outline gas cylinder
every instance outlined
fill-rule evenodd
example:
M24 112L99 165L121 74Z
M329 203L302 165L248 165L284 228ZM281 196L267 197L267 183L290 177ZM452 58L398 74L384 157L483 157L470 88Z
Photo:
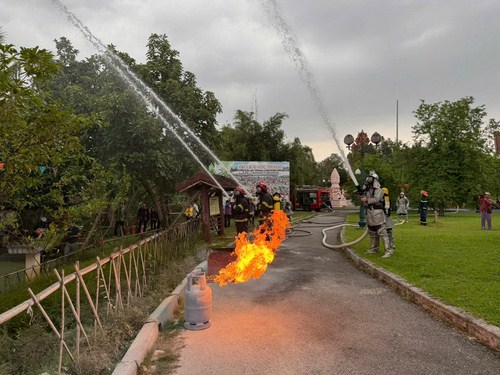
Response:
M185 319L184 328L191 330L202 330L211 327L212 292L211 288L207 286L205 273L201 270L195 270L187 275L187 283L185 291L185 304L184 319Z

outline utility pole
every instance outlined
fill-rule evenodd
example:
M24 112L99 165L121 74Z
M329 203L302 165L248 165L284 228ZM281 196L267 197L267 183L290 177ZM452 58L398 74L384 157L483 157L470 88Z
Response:
M398 143L398 98L396 101L396 143Z
M398 89L397 87L396 94L396 143L398 143L398 138L399 140L398 133L398 116L399 118L398 98L399 94L398 93Z

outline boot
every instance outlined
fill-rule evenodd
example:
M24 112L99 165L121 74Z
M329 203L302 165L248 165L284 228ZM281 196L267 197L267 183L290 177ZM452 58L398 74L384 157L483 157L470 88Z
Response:
M393 229L388 229L387 232L389 240L389 244L391 249L395 249L394 239L393 234Z
M391 245L391 241L389 235L384 235L382 236L383 240L385 249L385 254L381 257L384 258L388 258L393 254L394 250L393 246Z
M371 235L370 233L370 249L365 253L369 254L373 254L378 253L379 249L379 238L377 234Z

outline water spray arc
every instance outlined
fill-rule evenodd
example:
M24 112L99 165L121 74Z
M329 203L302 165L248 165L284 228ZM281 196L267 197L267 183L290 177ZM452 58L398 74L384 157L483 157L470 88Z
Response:
M275 27L278 33L282 38L282 44L289 57L299 70L299 75L306 85L320 114L325 125L330 132L335 143L347 168L349 175L355 186L359 185L345 154L337 138L335 129L333 125L330 121L324 104L317 90L314 76L308 67L307 59L300 49L296 38L287 24L281 15L277 4L275 0L263 0L264 7L271 17L272 23Z
M134 91L144 102L149 110L153 112L181 143L212 179L225 195L228 199L229 197L226 191L208 170L197 156L175 130L174 128L161 112L160 109L170 118L172 122L181 126L226 172L237 184L242 185L238 180L224 165L219 159L173 111L166 105L162 99L135 74L123 60L110 50L96 37L91 32L74 13L70 12L59 0L51 0L66 15L68 19L83 35L106 59L118 73L122 79L132 87Z

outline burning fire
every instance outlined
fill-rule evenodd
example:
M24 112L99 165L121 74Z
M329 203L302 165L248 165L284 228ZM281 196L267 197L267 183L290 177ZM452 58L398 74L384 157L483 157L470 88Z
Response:
M220 270L218 275L213 278L214 281L219 283L220 287L232 282L237 283L242 283L247 281L251 278L258 279L267 270L267 265L273 261L280 245L286 237L286 229L290 227L289 221L286 215L282 210L272 212L269 222L265 223L250 234L245 233L241 233L235 238L236 244L234 253L238 258L229 264L224 268Z

